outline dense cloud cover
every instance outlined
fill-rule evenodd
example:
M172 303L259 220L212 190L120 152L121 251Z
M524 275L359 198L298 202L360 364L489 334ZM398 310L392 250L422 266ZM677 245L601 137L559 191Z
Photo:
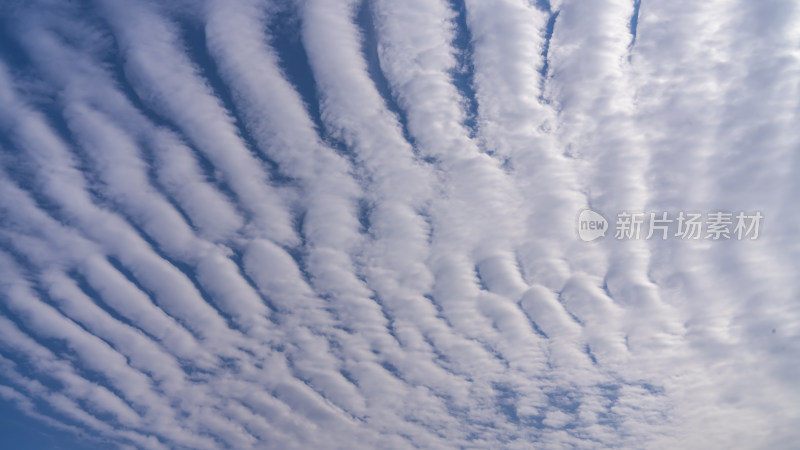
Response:
M800 238L800 4L792 0L560 0L184 0L0 1L0 416L7 439L33 447L106 448L788 448L800 441ZM757 240L603 239L589 244L578 239L575 220L586 207L604 213L612 226L619 211L757 211L765 217Z

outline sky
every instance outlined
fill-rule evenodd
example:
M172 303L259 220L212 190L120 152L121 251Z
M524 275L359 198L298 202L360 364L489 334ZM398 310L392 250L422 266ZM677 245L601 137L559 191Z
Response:
M792 449L800 440L800 202L800 4L793 0L528 0L75 0L0 0L0 449L211 449L700 448ZM697 234L685 233L689 216L698 220Z

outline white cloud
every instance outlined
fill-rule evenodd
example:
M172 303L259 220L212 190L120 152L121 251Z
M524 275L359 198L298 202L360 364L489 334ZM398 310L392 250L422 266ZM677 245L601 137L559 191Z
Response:
M798 347L800 328L796 194L800 60L797 49L799 8L788 0L770 0L768 6L720 1L655 3L626 1L414 0L185 1L173 4L100 0L78 7L43 1L3 6L0 78L0 398L41 424L124 448L508 448L681 447L789 448L796 440ZM765 219L756 241L616 240L613 228L599 242L581 243L575 232L577 214L587 207L604 214L612 228L618 211L760 211Z

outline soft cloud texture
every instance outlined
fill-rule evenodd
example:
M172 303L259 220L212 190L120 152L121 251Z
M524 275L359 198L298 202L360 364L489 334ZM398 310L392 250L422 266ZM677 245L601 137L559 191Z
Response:
M173 2L101 0L65 4L39 0L0 3L0 412L22 413L42 429L74 436L74 448L789 448L798 441L800 320L798 180L800 55L800 8L790 0L697 2L460 0L205 0ZM575 235L576 216L587 207L613 217L618 211L760 211L765 218L758 241L613 240L583 243Z

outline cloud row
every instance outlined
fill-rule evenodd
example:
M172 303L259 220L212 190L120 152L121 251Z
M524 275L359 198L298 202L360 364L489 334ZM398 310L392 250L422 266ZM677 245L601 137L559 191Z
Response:
M798 109L797 6L778 0L767 10L727 1L656 4L622 1L411 0L202 1L173 4L99 0L78 6L42 2L4 7L3 27L10 40L0 50L0 399L40 423L78 435L85 445L139 448L258 448L687 447L724 443L749 447L786 447L796 439L798 284L792 270L800 255L792 234L800 218L794 209ZM611 236L590 245L575 238L575 219L587 207L613 217L618 211L759 210L767 217L760 240L749 242L617 241Z

